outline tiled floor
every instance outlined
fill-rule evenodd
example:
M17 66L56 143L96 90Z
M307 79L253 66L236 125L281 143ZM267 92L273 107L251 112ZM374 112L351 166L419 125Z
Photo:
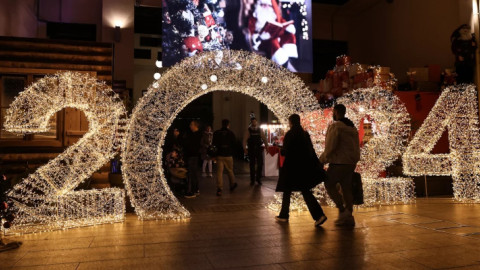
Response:
M124 223L104 225L45 233L32 234L14 238L23 241L23 246L17 250L0 253L0 269L227 269L279 270L284 269L437 269L444 268L467 269L480 269L480 205L454 203L451 199L441 198L419 199L415 205L381 207L377 208L359 209L355 214L357 224L354 229L339 229L332 225L337 213L334 208L324 207L329 219L323 228L315 229L308 212L292 213L289 224L280 224L274 221L275 214L264 207L272 199L275 179L266 180L262 187L249 187L247 177L239 177L239 188L231 195L227 190L222 197L216 197L212 178L201 179L201 197L181 201L192 211L192 219L184 221L139 221L134 214L128 214Z

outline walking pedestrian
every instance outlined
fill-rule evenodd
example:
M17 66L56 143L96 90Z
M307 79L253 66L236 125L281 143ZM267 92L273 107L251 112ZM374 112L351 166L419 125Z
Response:
M339 216L334 225L343 226L355 226L355 221L353 215L353 205L352 178L356 165L360 158L360 152L358 132L352 121L345 117L346 111L346 107L342 104L337 104L333 110L333 116L334 122L328 127L326 135L325 149L320 158L321 163L329 163L325 185L328 194L334 202L339 210ZM341 186L342 194L338 191L337 184Z
M225 169L227 172L230 184L230 191L233 191L238 186L236 182L233 170L233 155L235 143L236 139L234 134L229 128L230 123L228 119L224 119L222 122L222 128L214 132L213 137L213 144L217 150L217 155L216 159L217 163L217 190L216 195L221 197L223 188L223 170Z
M202 135L199 129L200 124L197 120L193 120L190 124L190 131L187 135L184 142L184 155L186 159L187 163L188 177L188 191L185 196L187 198L194 198L200 194L199 187L199 162L201 143Z
M300 115L294 114L289 117L289 122L290 130L286 133L281 151L285 158L284 164L280 171L279 178L276 189L277 192L283 192L282 204L280 214L275 218L279 221L287 222L289 218L290 199L292 191L300 191L302 194L311 215L315 221L314 225L317 227L321 226L327 219L322 208L312 193L311 189L319 184L322 176L317 174L317 170L320 166L319 162L314 150L312 142L308 133L302 127L300 123Z
M250 185L253 186L256 180L257 184L262 186L261 177L262 177L263 161L264 161L262 143L265 145L265 150L269 149L268 148L268 143L263 132L261 130L255 117L252 117L249 126L244 135L243 146L245 154L248 154L249 159L250 171Z

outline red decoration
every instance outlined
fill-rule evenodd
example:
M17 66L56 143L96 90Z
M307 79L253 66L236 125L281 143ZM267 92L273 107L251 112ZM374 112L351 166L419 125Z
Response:
M203 51L203 47L200 41L197 37L186 37L184 40L184 44L185 44L189 52L193 52L196 51L201 52Z
M269 154L273 157L276 154L280 153L280 148L275 146L269 146L267 150Z
M2 202L1 204L0 202L0 210L6 210L8 208L8 204L6 202Z

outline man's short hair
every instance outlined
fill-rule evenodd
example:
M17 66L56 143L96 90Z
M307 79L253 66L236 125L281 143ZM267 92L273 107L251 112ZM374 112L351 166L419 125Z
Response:
M252 117L251 116L250 121L257 120L256 117Z
M346 107L342 104L338 104L334 106L334 110L338 112L337 113L341 115L341 116L345 116L346 112Z
M228 126L230 122L228 119L223 119L222 122L222 127L224 128L228 127Z

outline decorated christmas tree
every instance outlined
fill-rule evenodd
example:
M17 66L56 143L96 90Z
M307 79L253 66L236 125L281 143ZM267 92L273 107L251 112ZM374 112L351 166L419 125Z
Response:
M225 0L168 0L164 2L162 45L162 60L165 66L170 66L180 61L184 58L205 51L222 50L228 48L233 40L233 34L229 31L227 31L225 22L223 18L224 14Z

